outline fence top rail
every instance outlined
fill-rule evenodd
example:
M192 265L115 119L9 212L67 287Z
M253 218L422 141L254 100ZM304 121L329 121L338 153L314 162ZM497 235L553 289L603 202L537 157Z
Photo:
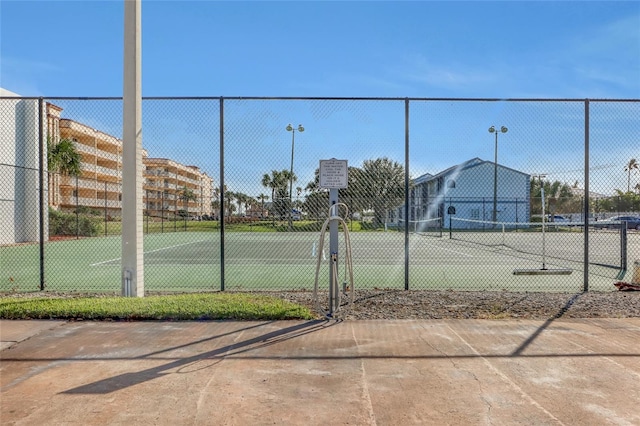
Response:
M147 97L142 97L142 100L315 100L338 101L455 101L478 102L594 102L618 102L635 103L640 102L640 98L566 98L457 98L435 97L431 98L427 97L285 97L255 96L149 96ZM21 96L0 96L0 100L103 100L122 100L122 97L93 97L53 96L39 97Z

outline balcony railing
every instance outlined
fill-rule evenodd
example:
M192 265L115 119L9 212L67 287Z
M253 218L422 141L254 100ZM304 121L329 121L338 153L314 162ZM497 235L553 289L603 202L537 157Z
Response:
M122 158L118 154L91 147L81 143L76 143L75 146L79 152L84 153L95 156L102 159L107 159L112 161L121 162Z
M105 208L105 200L98 198L79 197L69 196L60 196L60 205L72 207L78 206L82 206L98 208ZM106 206L109 208L122 208L122 202L118 200L106 200Z
M110 182L98 181L93 179L81 178L77 178L77 182L75 177L66 175L60 175L60 186L69 186L75 188L77 187L80 190L86 189L95 190L100 190L104 191L106 186L107 192L114 192L118 193L121 192L121 185L116 183Z
M108 176L119 177L119 170L115 169L99 166L93 164L82 162L81 165L82 170L85 171L92 172Z

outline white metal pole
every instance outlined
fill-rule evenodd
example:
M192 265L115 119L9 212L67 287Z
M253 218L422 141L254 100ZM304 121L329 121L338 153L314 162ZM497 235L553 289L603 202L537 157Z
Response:
M339 246L338 235L338 220L330 220L329 226L330 234L330 269L329 274L330 278L329 287L329 312L332 316L337 310L339 308L338 303L339 290L338 289L339 284L335 277L339 277L338 264L338 250ZM330 217L338 216L338 211L337 207L339 190L337 189L331 188L329 193L330 207Z
M542 179L540 179L541 190L542 212L542 270L546 269L546 246L545 225L545 198L543 184Z
M122 203L122 296L144 297L143 229L142 158L141 70L141 0L124 0L124 60L123 91L123 148Z

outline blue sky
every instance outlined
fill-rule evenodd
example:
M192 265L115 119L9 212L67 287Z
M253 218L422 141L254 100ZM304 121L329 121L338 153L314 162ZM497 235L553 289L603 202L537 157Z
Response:
M640 1L587 1L523 2L519 1L309 2L272 2L166 1L150 0L142 2L143 60L143 96L284 96L409 97L517 97L640 98ZM3 0L0 4L1 23L0 80L3 87L26 96L118 96L122 95L123 1L57 1ZM49 29L45 35L35 28Z
M640 1L515 1L311 2L279 2L163 1L142 1L142 96L439 97L464 98L640 98ZM123 1L0 1L0 86L24 96L122 96ZM555 108L547 108L536 124L518 123L516 108L484 104L467 124L452 126L444 109L440 124L443 128L464 127L455 140L444 131L438 149L412 151L412 174L433 173L473 157L493 160L493 137L485 130L491 125L507 124L510 130L500 147L506 165L529 172L557 173L558 180L579 181L582 165L580 139L550 156L559 146L554 126L566 125ZM350 155L350 164L358 165L364 159L386 154L401 162L404 132L380 127L369 131L376 149L341 151L335 134L325 128L322 132L309 109L280 108L274 113L273 130L260 130L262 149L283 160L260 168L287 168L290 135L280 130L288 121L305 123L307 148L299 147L301 180L311 176L318 159ZM639 158L638 107L632 105L621 113L626 130L615 138L617 144L612 150L604 134L611 134L616 124L603 130L602 140L594 137L594 166L616 170L615 178L606 174L592 183L605 191L626 186L626 176L619 165L632 156ZM144 140L154 156L169 156L187 162L203 161L199 150L183 157L174 140ZM75 119L100 125L101 120L79 111ZM106 131L119 127L116 119L111 124L102 122ZM522 149L538 140L537 148L526 154ZM216 177L216 165L201 164ZM342 123L351 119L333 111ZM580 112L580 105L568 108L572 114ZM402 130L402 104L397 124ZM252 167L238 164L238 173ZM358 116L356 105L347 116ZM509 147L508 138L521 144ZM418 141L422 135L412 131Z

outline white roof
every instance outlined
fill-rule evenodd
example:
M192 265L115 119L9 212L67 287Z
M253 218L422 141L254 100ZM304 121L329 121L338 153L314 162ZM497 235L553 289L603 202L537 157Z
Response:
M22 96L18 94L10 91L1 87L0 88L0 96L11 97L19 97Z

